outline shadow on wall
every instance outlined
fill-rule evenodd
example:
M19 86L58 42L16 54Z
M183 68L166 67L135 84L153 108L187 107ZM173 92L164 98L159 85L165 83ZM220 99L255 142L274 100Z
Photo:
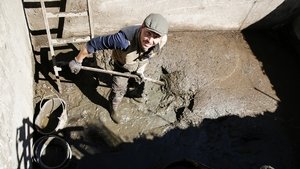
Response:
M32 149L31 144L33 137L33 135L31 131L33 131L33 123L28 119L30 118L25 118L27 119L23 119L23 125L18 128L17 127L16 138L16 144L17 160L18 164L17 169L22 169L20 168L27 169L31 169L32 167L32 158L31 160L32 154L31 155ZM19 153L19 149L22 149L22 153L20 155Z
M287 23L291 22L296 16L300 14L300 1L298 0L284 0L284 2L280 5L273 11L263 18L257 22L247 27L246 29L267 29L276 28L286 24Z

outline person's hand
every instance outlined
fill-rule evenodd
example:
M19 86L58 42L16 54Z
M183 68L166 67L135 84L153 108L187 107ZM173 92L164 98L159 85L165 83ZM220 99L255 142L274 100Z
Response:
M143 72L135 72L135 75L137 75L136 81L140 84L144 82L145 81L145 77Z
M77 74L78 74L81 69L82 63L77 61L75 60L77 59L73 59L73 60L69 62L69 67L72 73Z

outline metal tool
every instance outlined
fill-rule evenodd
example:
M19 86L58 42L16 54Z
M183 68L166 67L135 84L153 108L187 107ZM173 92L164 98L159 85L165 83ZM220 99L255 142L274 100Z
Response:
M81 69L84 70L96 72L109 74L113 75L117 75L127 77L135 78L139 78L139 76L138 75L123 73L115 71L109 70L107 70L96 68L84 66L81 66ZM147 81L153 82L153 83L164 86L166 84L163 81L157 80L151 78L145 77L144 79Z

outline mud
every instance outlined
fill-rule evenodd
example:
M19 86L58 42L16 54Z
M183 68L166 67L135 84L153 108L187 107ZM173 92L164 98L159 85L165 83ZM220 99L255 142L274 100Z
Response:
M295 143L299 140L299 134L292 134L299 130L296 123L299 117L292 112L297 110L294 92L299 94L298 83L293 77L296 67L291 60L286 60L285 55L290 54L289 59L295 59L292 46L283 46L277 33L265 33L226 31L202 31L198 32L171 32L166 47L158 58L152 60L146 71L146 76L156 79L167 79L167 88L163 88L159 85L146 82L144 88L145 99L143 103L136 102L132 97L132 93L128 93L120 105L119 112L122 117L122 124L116 125L109 117L107 99L110 91L111 75L82 71L77 75L71 74L67 66L62 64L62 94L58 95L67 102L68 124L60 133L72 146L73 158L69 168L125 168L150 169L163 168L172 162L184 159L188 159L211 168L252 168L258 168L264 165L269 165L275 168L297 168L298 147ZM38 103L43 96L50 94L57 93L51 71L51 61L41 58L46 57L49 51L45 51L46 56L36 56L38 66L36 71L35 102ZM97 53L96 60L92 59L85 60L84 65L110 69L110 50ZM58 62L71 60L77 53L78 46L61 50L57 57Z

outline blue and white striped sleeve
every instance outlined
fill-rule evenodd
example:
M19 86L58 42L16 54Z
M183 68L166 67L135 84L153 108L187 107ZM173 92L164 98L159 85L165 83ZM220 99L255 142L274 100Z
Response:
M99 50L110 49L116 49L125 50L129 46L129 42L126 37L124 33L120 31L121 32L119 32L115 34L103 36L96 37L87 42L86 47L89 53L93 53Z

